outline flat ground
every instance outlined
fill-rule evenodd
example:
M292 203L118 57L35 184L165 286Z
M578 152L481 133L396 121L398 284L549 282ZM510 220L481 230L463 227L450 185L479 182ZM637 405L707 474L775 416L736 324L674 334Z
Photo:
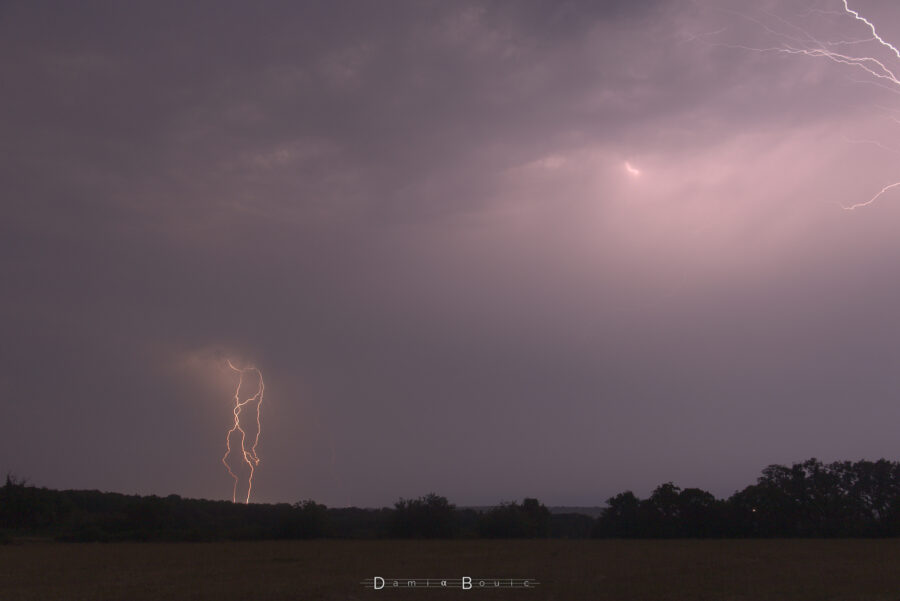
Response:
M805 600L900 601L900 540L842 540L604 541L531 540L527 541L331 541L145 544L73 544L30 542L0 547L0 599L7 601L77 599L144 600L160 601L178 599L226 601L232 599L246 601L325 599L429 599L614 600L681 600ZM475 577L537 578L542 583L533 590L366 590L359 582L375 576L412 578Z

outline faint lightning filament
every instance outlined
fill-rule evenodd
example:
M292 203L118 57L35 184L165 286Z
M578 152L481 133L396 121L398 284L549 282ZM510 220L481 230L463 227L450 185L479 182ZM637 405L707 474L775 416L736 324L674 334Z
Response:
M900 187L900 182L896 182L885 186L875 195L870 199L866 201L847 206L842 206L842 208L849 211L868 206L872 204L887 192L895 188Z
M226 360L228 367L240 375L234 396L234 406L233 410L234 420L233 427L226 433L226 453L222 458L222 462L234 480L233 495L232 501L236 502L238 485L240 478L230 467L227 460L232 451L231 446L231 437L236 431L240 433L241 446L240 450L243 460L249 468L248 486L245 503L249 503L255 467L260 463L256 450L259 440L261 427L260 420L260 407L263 400L264 390L264 382L260 370L254 367L238 368L233 365L230 360ZM241 424L241 411L249 404L255 405L256 411L256 432L252 445L247 449L247 435ZM241 390L244 380L244 375L251 371L258 376L258 384L256 392L241 402Z

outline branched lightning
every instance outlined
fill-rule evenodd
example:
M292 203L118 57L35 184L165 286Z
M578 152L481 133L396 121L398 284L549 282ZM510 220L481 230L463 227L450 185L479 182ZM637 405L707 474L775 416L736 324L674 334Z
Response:
M260 407L263 400L264 390L264 382L260 370L254 367L238 368L233 365L230 360L226 360L228 367L240 375L234 396L234 406L233 410L234 420L232 428L226 433L226 453L222 458L222 462L234 480L233 495L233 502L236 502L239 477L232 469L228 462L228 458L232 451L231 446L231 437L236 432L240 433L240 449L243 460L249 467L248 487L245 503L249 503L255 467L260 463L256 450L259 440L261 427L260 420ZM241 425L240 418L243 408L251 403L255 405L256 411L256 431L252 446L247 449L247 435ZM256 392L242 401L241 396L241 389L244 379L244 375L249 372L254 372L258 378L258 386Z
M863 38L826 41L820 40L804 29L777 15L762 12L792 32L786 34L785 29L777 30L758 19L737 13L740 17L755 23L769 34L781 40L780 45L768 47L753 47L745 45L714 43L718 45L763 53L771 52L828 59L832 62L853 67L863 71L868 78L864 83L873 84L900 95L900 77L898 71L900 64L895 66L889 62L900 58L900 49L881 36L874 23L849 6L849 0L840 0L842 10L828 10L810 9L801 16L808 16L814 14L844 18L849 16L866 27L868 35ZM840 206L849 211L871 205L888 192L900 187L900 180L883 186L877 193L868 200ZM876 44L891 55L890 61L864 52L865 44ZM879 142L867 140L865 141L895 153L895 150ZM720 32L695 36L700 39L712 37ZM900 119L890 116L893 121L900 123ZM844 49L836 51L840 47Z

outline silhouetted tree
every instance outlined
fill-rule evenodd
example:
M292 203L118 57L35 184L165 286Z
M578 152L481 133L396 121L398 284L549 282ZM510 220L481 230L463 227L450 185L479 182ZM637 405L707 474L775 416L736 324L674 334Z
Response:
M639 511L639 518L646 536L671 538L682 535L681 524L680 487L675 486L671 481L657 487L648 499L640 504Z
M697 488L689 488L681 491L678 498L679 510L679 515L681 523L680 532L681 536L696 538L717 537L724 536L722 519L724 502L717 501L711 493Z
M273 534L273 538L303 539L320 538L326 535L328 528L328 508L324 505L318 504L311 500L296 503L292 506L280 505L276 506L279 512L278 522Z
M502 504L483 514L479 523L479 531L482 536L488 538L534 538L549 537L551 520L549 510L535 498L525 498L521 506L514 502Z
M607 502L608 506L596 521L593 531L593 536L607 538L629 538L641 536L640 524L638 515L639 511L640 501L631 491L626 491L608 499Z
M391 526L391 532L392 536L403 538L448 538L454 535L454 506L444 497L432 493L417 499L400 499L395 505Z

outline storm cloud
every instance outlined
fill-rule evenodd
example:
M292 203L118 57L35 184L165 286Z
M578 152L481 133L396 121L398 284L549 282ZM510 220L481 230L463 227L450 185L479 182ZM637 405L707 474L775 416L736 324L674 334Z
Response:
M253 500L376 506L434 491L459 504L484 504L534 495L549 505L593 505L626 488L643 495L664 480L728 495L772 462L896 457L900 421L898 197L889 195L864 210L842 210L898 179L897 96L846 64L770 51L798 26L830 40L863 39L868 32L833 3L669 2L521 2L5 3L0 10L0 178L4 182L0 231L0 392L6 420L0 443L0 466L49 487L229 498L232 481L221 464L235 381L224 358L260 367L267 383ZM884 38L900 39L898 9L860 0L858 10L882 25Z

